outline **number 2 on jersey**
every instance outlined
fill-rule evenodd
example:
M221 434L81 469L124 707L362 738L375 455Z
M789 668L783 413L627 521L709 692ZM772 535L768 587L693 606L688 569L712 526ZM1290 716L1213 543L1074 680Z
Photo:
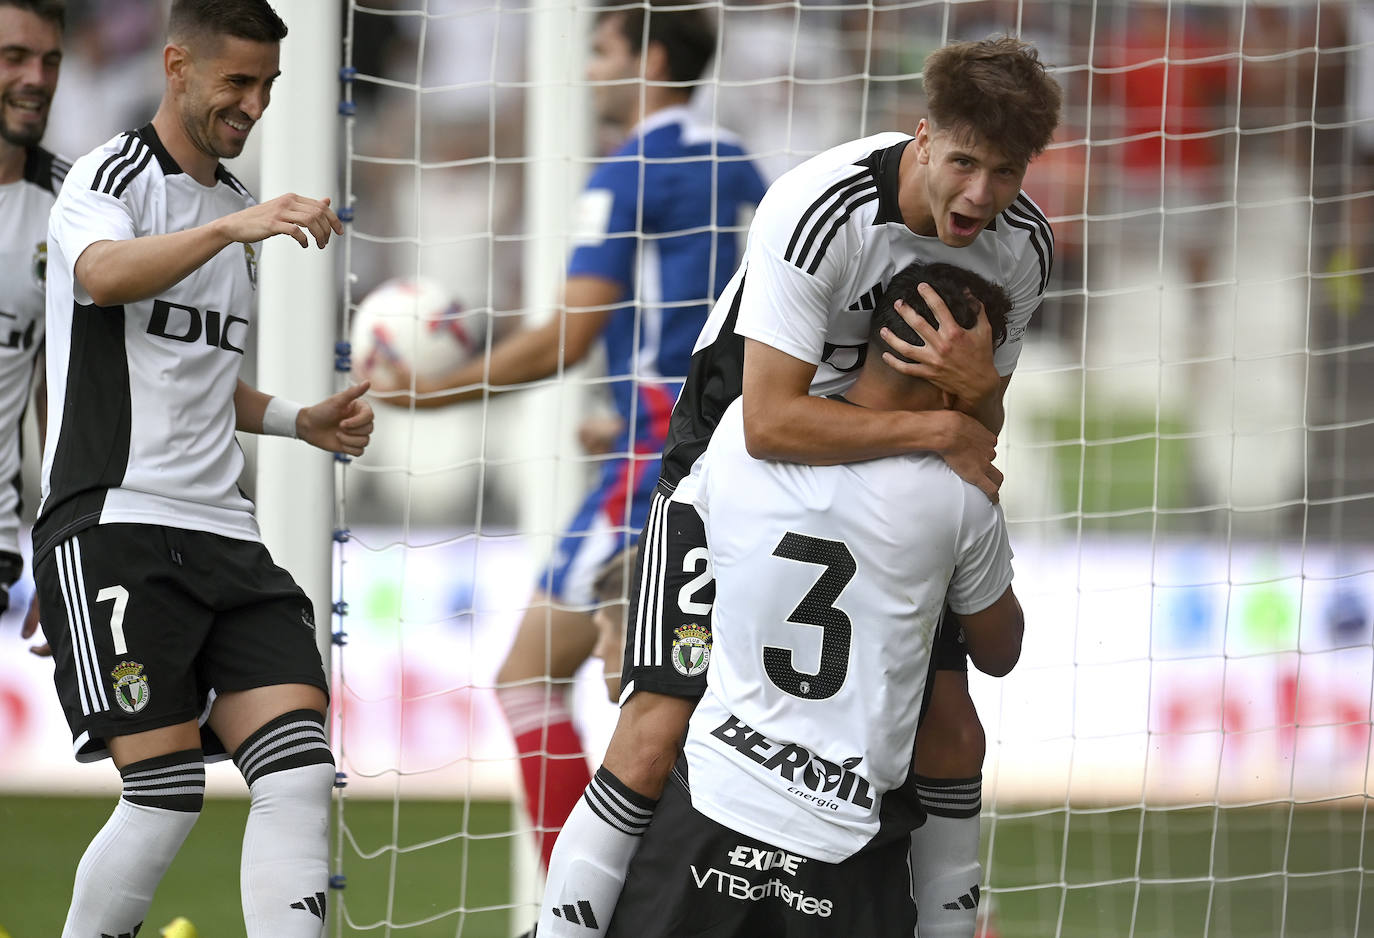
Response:
M819 671L814 674L797 671L793 665L793 649L767 645L763 646L763 660L765 672L774 685L788 694L805 699L820 700L829 698L840 690L847 676L852 633L851 620L833 604L855 575L856 566L852 553L842 541L822 539L788 531L773 552L774 556L793 561L824 566L826 568L788 618L788 622L822 628L822 638Z

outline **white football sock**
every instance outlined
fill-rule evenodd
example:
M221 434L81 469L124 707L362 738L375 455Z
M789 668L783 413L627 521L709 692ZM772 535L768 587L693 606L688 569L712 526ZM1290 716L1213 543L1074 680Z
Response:
M157 886L196 821L203 805L205 781L203 757L199 750L188 750L133 763L122 768L123 793L108 821L90 843L77 868L71 903L62 938L90 938L103 935L131 938L143 922Z
M933 779L916 775L918 790L927 815L926 824L912 833L911 859L917 910L917 935L921 938L974 938L981 886L980 845L981 776L968 779Z
M572 811L551 855L544 898L537 927L537 938L599 938L605 934L624 883L628 866L651 819L656 801L632 791L604 767L599 769Z
M336 772L319 713L304 709L278 717L250 736L233 756L249 784L251 803L244 834L241 867L241 893L247 938L319 938L325 925L328 870L329 807Z

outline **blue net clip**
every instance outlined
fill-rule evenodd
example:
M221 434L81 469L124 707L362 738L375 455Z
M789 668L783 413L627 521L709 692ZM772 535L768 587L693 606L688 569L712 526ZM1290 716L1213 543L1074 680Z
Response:
M347 787L348 782L347 773L338 770L335 774L334 787L337 789L342 789Z
M351 537L351 533L348 529L344 528L342 529L336 529L333 533L332 537L335 542L340 543L345 543L349 541Z
M348 640L347 638L348 632L341 630L339 630L332 633L332 642L334 645L342 647L346 645Z
M350 117L356 115L356 105L354 101L343 100L338 103L338 113L343 116Z
M336 890L342 890L346 888L347 880L345 874L332 874L329 878L329 888Z

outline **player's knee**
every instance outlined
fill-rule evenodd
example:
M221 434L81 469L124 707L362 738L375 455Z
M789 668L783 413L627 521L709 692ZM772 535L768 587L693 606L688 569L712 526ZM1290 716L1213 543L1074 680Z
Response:
M936 778L955 778L972 777L981 772L986 750L986 736L976 711L964 688L962 694L952 687L949 693L932 695L931 705L917 735L915 765L918 774Z
M324 730L324 716L315 710L294 710L270 720L247 738L233 754L233 759L252 791L257 783L265 778L291 773L288 777L274 778L274 785L278 783L300 789L297 793L306 796L323 794L327 801L334 779L334 762Z
M121 800L146 808L153 808L176 813L189 830L204 806L205 772L203 753L198 749L188 749L127 764L119 770L122 784Z
M650 798L660 797L678 754L695 702L687 699L643 691L634 694L623 706L603 763L607 769L632 790Z

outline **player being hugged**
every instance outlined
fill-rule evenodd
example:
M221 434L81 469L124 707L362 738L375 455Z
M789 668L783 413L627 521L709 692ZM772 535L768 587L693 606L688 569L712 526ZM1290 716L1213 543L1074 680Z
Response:
M710 542L716 582L715 641L703 697L692 717L683 753L631 868L608 934L651 938L697 935L708 921L713 937L859 935L871 938L911 938L916 923L906 859L910 833L925 817L911 765L932 649L945 602L960 615L973 663L995 677L1009 672L1019 656L1023 617L1011 587L1011 553L1002 511L934 454L914 454L829 466L811 466L753 458L746 448L741 400L728 406L703 458L695 502ZM944 334L961 327L990 348L1004 336L1010 302L1003 291L965 269L936 263L899 272L880 301L863 366L853 386L833 399L845 406L886 412L920 412L951 407L951 394L887 364L895 345L884 338L884 329L917 346L922 342L894 308L900 298ZM925 282L945 298L951 317L936 317L916 291Z
M150 124L116 137L75 162L50 216L47 311L50 424L42 471L43 496L34 530L35 576L59 691L79 761L111 757L122 778L122 798L79 862L64 937L137 934L158 884L203 806L206 760L231 753L252 794L242 853L242 903L249 938L317 938L322 931L327 880L327 812L335 771L323 724L329 699L309 599L261 544L252 505L236 487L243 463L234 430L297 437L324 450L360 455L370 438L373 416L362 383L306 408L262 393L238 379L255 305L257 243L279 233L321 248L342 228L328 201L288 194L259 205L219 161L237 156L269 102L286 27L265 0L175 0L170 11L163 100Z

